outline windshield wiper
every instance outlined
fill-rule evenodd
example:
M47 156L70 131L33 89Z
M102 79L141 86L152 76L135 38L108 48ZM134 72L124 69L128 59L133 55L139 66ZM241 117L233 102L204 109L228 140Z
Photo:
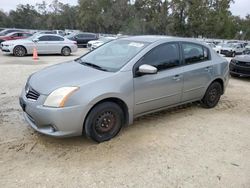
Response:
M108 71L108 70L95 64L88 62L84 62L79 58L80 59L76 59L76 61L83 65L87 66L100 70L104 71Z

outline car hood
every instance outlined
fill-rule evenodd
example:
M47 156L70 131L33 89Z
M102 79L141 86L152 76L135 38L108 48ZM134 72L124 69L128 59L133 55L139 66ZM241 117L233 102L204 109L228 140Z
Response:
M35 73L29 78L28 82L31 87L40 93L46 95L50 94L50 93L56 89L63 87L72 86L78 86L80 87L86 84L92 83L99 80L110 76L114 74L114 73L102 71L83 65L74 61L69 61L71 62L67 62L48 67L42 70Z
M223 47L220 49L224 50L228 50L229 51L234 49L230 47Z
M245 62L249 63L250 61L250 55L238 55L240 56L236 56L234 59L238 61Z
M96 40L92 40L87 43L92 44L93 44L100 41Z

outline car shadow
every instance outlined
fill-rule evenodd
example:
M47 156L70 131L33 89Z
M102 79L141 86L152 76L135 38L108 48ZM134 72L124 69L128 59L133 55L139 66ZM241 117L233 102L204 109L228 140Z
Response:
M76 137L64 138L57 138L44 135L37 132L33 130L35 135L37 135L37 141L41 144L43 144L49 147L54 148L56 144L57 146L74 147L87 147L100 145L112 144L116 144L119 140L123 139L121 138L123 134L128 134L136 129L141 128L145 129L156 126L155 125L155 121L158 120L163 119L167 116L175 116L188 110L190 110L190 108L200 108L200 104L197 102L193 103L191 103L179 106L161 111L146 115L140 117L135 119L133 125L125 126L120 132L117 136L109 141L98 144L98 143L92 140L87 138L86 135ZM149 126L145 126L146 123Z

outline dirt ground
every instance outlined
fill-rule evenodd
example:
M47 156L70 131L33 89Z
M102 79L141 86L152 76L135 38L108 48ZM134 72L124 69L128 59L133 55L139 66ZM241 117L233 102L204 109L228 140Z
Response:
M31 56L20 58L3 55L0 51L0 184L0 188L11 187L115 187L145 187L156 188L161 187L180 188L184 187L211 188L220 187L231 188L250 188L250 79L231 79L225 94L216 108L210 110L204 109L196 104L189 105L142 117L136 120L134 125L124 128L118 136L109 142L97 144L83 137L64 139L51 138L37 133L24 121L18 102L18 97L29 75L34 72L50 65L72 59L84 53L85 49L80 49L76 54L69 57L53 56L41 56L39 61L34 62Z

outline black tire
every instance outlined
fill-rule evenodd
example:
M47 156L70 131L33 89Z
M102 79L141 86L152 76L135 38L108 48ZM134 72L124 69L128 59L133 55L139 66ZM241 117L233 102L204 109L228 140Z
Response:
M26 49L22 46L16 46L13 50L13 52L14 56L21 57L25 56L26 54Z
M102 142L107 141L111 139L117 135L121 129L124 123L124 114L122 110L116 103L110 102L103 102L94 107L90 112L87 117L84 125L86 136L99 143Z
M61 51L61 54L64 56L69 56L71 53L71 49L68 47L63 47Z
M204 108L213 108L217 105L219 101L223 91L222 92L222 87L220 83L218 82L213 82L208 88L205 94L205 95L202 100L201 103Z

